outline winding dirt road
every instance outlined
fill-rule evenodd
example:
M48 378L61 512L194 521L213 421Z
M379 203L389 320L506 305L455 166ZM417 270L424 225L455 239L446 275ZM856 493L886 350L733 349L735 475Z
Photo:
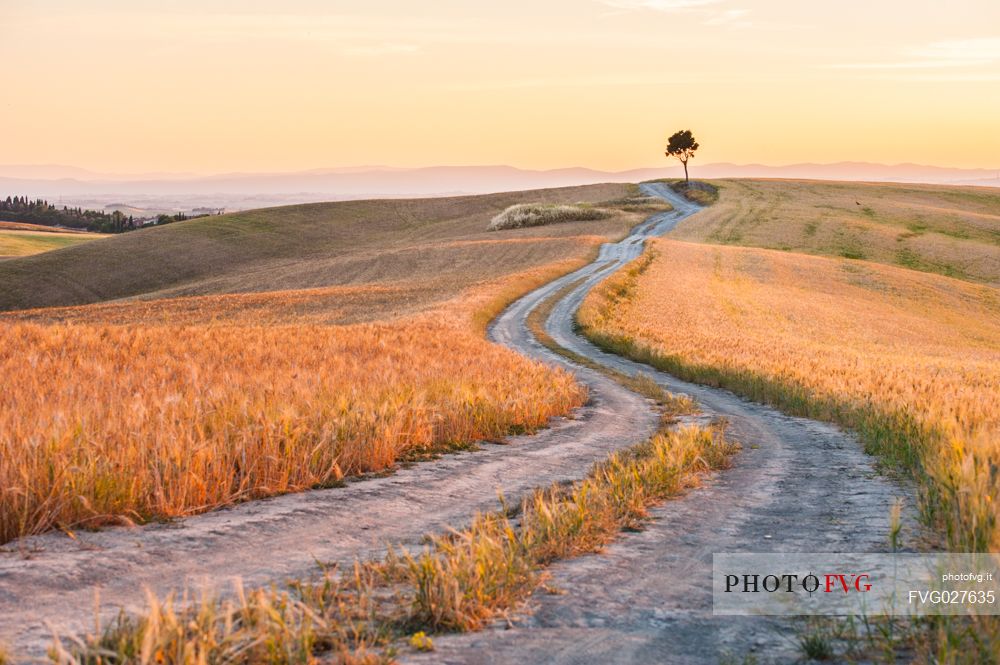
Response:
M642 532L625 535L604 553L556 564L551 585L566 593L559 595L536 593L516 627L436 639L436 653L411 656L412 662L459 663L715 663L730 657L739 663L750 653L760 662L793 662L802 656L797 647L797 625L787 619L713 617L711 598L712 553L742 552L886 552L890 509L897 496L904 500L904 524L915 527L913 490L879 475L855 438L831 425L785 415L725 391L684 382L649 367L601 351L574 332L574 314L593 285L641 253L645 238L665 233L698 209L663 184L642 184L645 193L667 199L676 209L650 219L622 242L605 246L596 262L523 298L508 309L491 328L491 337L528 355L552 361L553 356L534 342L523 321L540 301L566 284L587 278L554 307L545 328L561 346L627 374L646 373L667 389L692 396L707 415L727 417L731 437L745 444L732 469L712 477L704 486L653 511L654 521ZM579 376L590 384L596 374L578 368Z
M316 574L316 562L345 562L382 552L387 542L417 546L424 534L467 523L475 511L495 508L498 490L511 499L542 484L579 479L596 459L648 438L658 421L650 402L589 369L576 367L537 344L524 322L531 309L564 285L587 278L556 305L546 325L558 343L628 374L642 370L670 389L691 394L708 414L729 416L734 437L748 444L732 470L711 479L704 487L660 508L648 530L625 536L605 553L556 565L553 580L567 595L533 597L534 613L514 629L436 638L438 652L412 658L429 662L715 662L721 654L758 650L763 660L788 658L794 644L787 627L765 620L743 621L712 617L709 578L712 552L765 551L876 551L883 548L892 498L910 493L877 474L853 438L828 425L790 417L722 391L687 384L598 350L573 333L573 315L589 288L641 252L645 238L665 233L698 208L660 184L647 184L644 191L670 200L676 210L651 217L622 242L605 245L595 263L541 288L511 305L490 328L491 338L535 358L572 367L591 390L591 403L542 432L406 468L390 476L350 483L344 487L258 501L170 523L77 534L77 540L53 533L14 542L0 552L0 639L22 657L42 657L51 637L46 621L64 634L93 628L95 588L100 590L101 617L143 609L143 586L163 595L178 589L219 588L236 576L253 585Z

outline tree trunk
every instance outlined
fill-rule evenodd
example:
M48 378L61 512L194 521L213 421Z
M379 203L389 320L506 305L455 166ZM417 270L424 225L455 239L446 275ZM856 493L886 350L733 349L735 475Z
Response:
M682 163L684 167L685 175L685 185L689 184L688 169L687 160L683 160Z

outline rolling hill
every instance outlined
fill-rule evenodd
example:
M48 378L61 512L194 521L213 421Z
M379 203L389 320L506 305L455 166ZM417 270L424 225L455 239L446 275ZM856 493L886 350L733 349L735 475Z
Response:
M530 202L556 203L597 202L622 197L628 188L613 184L477 196L411 200L377 200L298 205L201 218L109 238L102 242L3 262L0 266L0 310L77 305L125 298L240 293L364 284L425 283L427 299L452 297L463 285L587 253L584 245L623 233L638 217L623 217L510 231L500 235L486 231L489 219L513 203Z
M984 188L788 180L718 180L721 191L719 203L680 224L671 237L698 242L755 247L868 260L995 285L1000 284L1000 190Z

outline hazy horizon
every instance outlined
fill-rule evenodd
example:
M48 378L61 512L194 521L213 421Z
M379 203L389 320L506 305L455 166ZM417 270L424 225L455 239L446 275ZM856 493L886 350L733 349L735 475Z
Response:
M612 172L576 167L548 170L526 170L507 165L435 166L416 168L370 166L317 169L279 173L234 173L203 176L158 174L126 177L92 173L65 166L20 167L30 178L11 177L18 167L0 164L0 198L6 193L47 199L57 204L98 210L128 208L130 213L141 215L187 211L199 207L233 210L325 201L378 198L415 198L529 190L610 182L633 182L665 177L683 177L680 165L667 163L657 167ZM1000 187L1000 172L990 169L954 169L914 164L882 165L873 163L852 162L828 164L802 164L775 166L720 163L694 165L692 169L695 178L774 178L965 185Z
M507 163L431 163L406 166L395 164L360 164L310 167L299 169L269 170L142 172L108 172L75 164L44 163L0 163L0 177L30 179L85 178L89 177L111 179L200 179L233 176L253 176L315 174L333 174L384 171L407 171L437 169L513 169L521 171L542 173L559 171L582 170L609 173L627 173L636 171L681 169L676 163L665 161L659 164L637 165L619 169L606 169L584 164L569 164L547 168L536 168ZM906 168L936 169L943 171L972 171L993 172L1000 178L1000 167L962 167L944 164L906 162L888 163L863 160L843 160L830 162L806 161L791 163L770 163L763 161L742 163L723 161L704 163L692 160L690 169L728 167L739 169L759 167L766 169L794 169L798 167L848 167L854 165L889 169Z

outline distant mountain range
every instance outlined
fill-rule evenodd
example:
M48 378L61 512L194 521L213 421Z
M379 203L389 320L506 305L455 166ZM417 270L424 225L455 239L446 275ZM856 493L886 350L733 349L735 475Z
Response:
M129 175L97 173L70 166L50 165L0 165L0 195L13 194L43 197L60 204L100 209L112 203L156 212L186 210L199 206L240 209L325 200L470 194L609 182L633 182L655 178L683 176L680 165L612 172L583 168L531 170L505 166L442 166L415 168L368 166L322 169L283 173L234 173L206 176L178 173L162 173ZM750 177L899 182L1000 186L1000 171L981 169L961 169L910 164L886 165L862 162L842 162L830 164L798 164L779 166L722 163L692 164L692 175L699 178Z

